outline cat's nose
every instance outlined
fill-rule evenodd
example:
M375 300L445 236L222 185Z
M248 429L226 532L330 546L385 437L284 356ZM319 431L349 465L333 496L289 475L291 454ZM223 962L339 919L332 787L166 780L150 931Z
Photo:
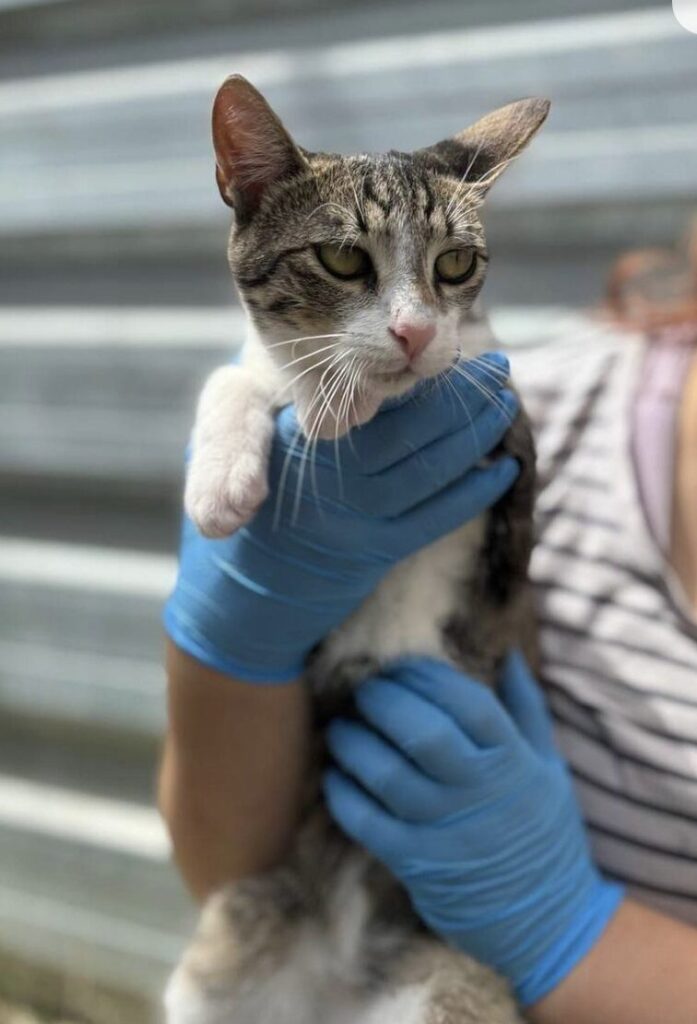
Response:
M398 319L389 328L390 332L405 352L410 362L418 358L436 335L436 325L432 323L426 324Z

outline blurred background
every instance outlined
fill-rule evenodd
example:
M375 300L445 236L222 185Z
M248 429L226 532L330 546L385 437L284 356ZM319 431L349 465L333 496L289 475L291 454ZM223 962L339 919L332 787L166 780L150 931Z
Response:
M155 765L165 717L159 610L173 578L184 446L197 392L206 374L241 342L243 328L224 257L229 218L214 183L208 119L215 88L229 72L243 72L264 92L304 147L344 151L418 147L450 134L496 105L532 93L554 100L549 126L493 192L487 221L493 257L487 295L502 340L516 342L553 336L569 312L600 301L609 268L623 249L679 241L697 204L697 41L674 21L669 0L352 0L0 0L0 1001L28 1004L49 1018L135 1024L154 1018L161 983L183 943L194 914L171 865L168 844L153 802ZM0 1022L26 1020L0 1008Z

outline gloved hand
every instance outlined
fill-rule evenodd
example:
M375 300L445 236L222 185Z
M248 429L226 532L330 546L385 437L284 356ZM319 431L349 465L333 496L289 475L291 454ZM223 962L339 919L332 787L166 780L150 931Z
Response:
M593 946L623 898L621 888L602 879L592 861L569 775L555 748L550 722L541 696L521 655L511 655L504 669L499 701L492 691L445 664L427 659L408 659L357 689L356 705L368 725L337 719L327 729L329 748L342 771L331 769L324 780L329 809L346 832L384 862L407 889L414 907L425 923L448 943L498 970L509 981L523 1007L533 1004L554 988Z
M307 465L297 437L295 410L289 405L278 415L270 459L270 495L251 522L230 538L212 541L199 535L190 520L184 523L178 583L165 609L165 627L176 644L206 664L249 681L286 681L298 675L310 650L361 603L395 563L482 513L505 493L519 472L516 461L505 456L486 468L477 466L501 439L517 410L517 399L504 387L509 367L504 355L492 354L470 362L471 383L454 373L446 386L430 383L403 402L383 410L369 423L337 442L319 441L314 448L314 464Z

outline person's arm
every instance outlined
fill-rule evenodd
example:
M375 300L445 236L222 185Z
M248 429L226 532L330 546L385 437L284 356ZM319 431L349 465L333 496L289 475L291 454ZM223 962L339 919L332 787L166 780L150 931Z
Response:
M280 686L254 686L222 674L198 662L169 642L167 648L169 723L159 781L159 804L171 834L177 865L194 896L201 900L229 881L270 868L285 855L301 810L309 744L310 721L308 693L299 680Z
M621 907L596 945L571 974L544 999L527 1012L532 1024L671 1024L693 1024L697 1019L697 930L627 900Z

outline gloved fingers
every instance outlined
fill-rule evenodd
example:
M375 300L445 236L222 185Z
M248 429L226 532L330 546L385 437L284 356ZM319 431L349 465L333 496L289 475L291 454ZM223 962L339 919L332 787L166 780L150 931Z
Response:
M470 757L478 751L451 715L435 704L409 688L387 678L377 678L360 685L355 694L355 702L363 717L429 776L448 785L458 785L467 781L471 772Z
M491 466L474 468L464 476L424 502L395 519L389 526L392 531L399 530L404 542L404 555L442 537L487 511L508 491L521 471L518 462L510 456L503 456L496 459Z
M514 651L507 657L502 670L499 693L501 700L518 729L533 749L546 758L558 757L553 732L552 723L540 688L533 676L522 654L518 651Z
M439 438L468 426L495 397L509 378L509 362L503 354L494 351L462 364L471 379L467 380L459 372L450 372L447 383L435 380L431 386L424 386L398 406L384 409L370 422L350 433L357 464L364 473L377 473L402 460L412 453L423 448Z
M337 718L329 726L326 733L328 747L339 767L361 785L368 793L397 818L407 822L430 822L461 810L462 793L453 787L442 786L424 774L397 749L376 733L359 723Z
M433 385L398 407L380 413L369 423L336 441L308 441L300 426L294 405L286 405L277 415L271 455L270 480L288 490L316 491L316 498L344 501L371 515L391 516L416 506L448 486L489 453L501 439L518 411L518 400L512 392L502 389L508 374L508 360L496 352L466 363L472 381L463 379L460 373L451 373L447 391L442 383Z
M397 862L405 852L405 845L412 843L414 826L400 821L393 817L342 772L336 769L328 769L323 778L323 788L328 808L333 818L349 837L367 849L380 860L390 864Z
M488 404L472 422L458 431L440 438L377 475L366 478L360 501L362 510L374 515L397 516L429 499L468 472L495 448L511 425L519 406L518 398L505 388L498 397L496 404Z
M483 684L474 680L445 662L427 658L411 658L401 660L387 667L386 673L421 696L439 707L456 721L468 739L479 749L507 746L516 739L517 734L510 717L493 691Z

